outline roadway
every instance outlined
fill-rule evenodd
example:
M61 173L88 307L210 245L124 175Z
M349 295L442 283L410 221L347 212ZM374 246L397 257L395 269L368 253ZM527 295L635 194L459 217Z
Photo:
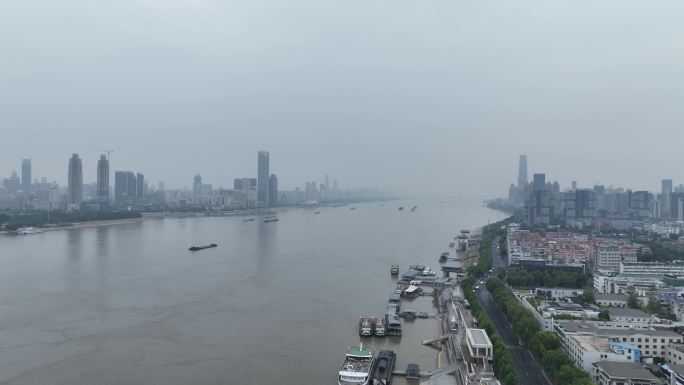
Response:
M483 283L477 292L479 299L492 322L497 332L508 347L519 384L532 385L552 385L546 377L541 366L533 357L529 350L520 346L518 337L514 332L510 324L496 306L492 296ZM493 240L492 253L493 267L505 267L505 261L501 259L498 247L498 237Z

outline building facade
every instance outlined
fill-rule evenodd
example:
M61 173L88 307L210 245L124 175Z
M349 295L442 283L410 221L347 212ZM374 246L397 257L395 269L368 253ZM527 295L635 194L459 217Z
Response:
M257 194L257 201L258 205L265 207L269 207L269 185L270 181L269 166L269 152L265 151L259 151L258 155Z
M83 196L83 184L82 161L78 154L74 153L69 160L68 173L68 202L72 209L81 204Z
M101 155L97 167L97 182L96 201L101 204L109 204L109 162L105 155Z

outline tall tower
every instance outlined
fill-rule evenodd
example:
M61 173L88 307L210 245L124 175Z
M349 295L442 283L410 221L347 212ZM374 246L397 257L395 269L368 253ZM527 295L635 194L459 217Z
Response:
M22 176L21 181L23 193L28 195L31 191L31 159L22 159Z
M671 218L672 204L671 200L672 194L673 184L672 179L663 179L661 182L661 198L662 202L660 206L663 218Z
M278 179L276 175L271 173L269 181L269 203L271 207L274 207L278 205Z
M97 202L101 204L109 203L109 162L105 155L101 155L97 167L97 189L96 193L97 197Z
M193 189L193 197L194 203L199 203L200 200L202 195L202 179L200 175L196 174L194 178Z
M268 208L269 204L269 152L265 151L258 151L258 167L257 190L257 203Z
M69 204L74 205L78 205L82 202L83 186L82 161L75 152L69 160L68 175L68 192Z
M139 199L143 199L144 197L144 176L143 174L138 172L136 175L136 198Z
M522 190L526 188L528 181L527 159L527 155L520 155L519 161L519 165L518 186L517 184L518 189Z
M545 179L545 174L543 173L535 173L534 176L534 181L533 185L534 189L534 192L541 192L545 190L545 184L546 186Z

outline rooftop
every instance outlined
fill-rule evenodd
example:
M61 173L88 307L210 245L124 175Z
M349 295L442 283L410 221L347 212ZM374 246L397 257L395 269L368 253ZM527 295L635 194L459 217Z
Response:
M623 317L646 318L650 318L649 314L642 311L643 310L628 308L611 308L609 311L611 317Z
M610 346L610 342L609 338L605 337L590 336L584 335L573 335L569 337L569 338L575 341L583 350L593 352L611 352Z
M467 328L466 333L467 337L471 344L471 346L484 347L492 347L492 344L485 330L483 329L473 329Z
M657 381L659 379L653 375L653 374L638 363L630 362L600 361L594 364L612 378L639 380Z

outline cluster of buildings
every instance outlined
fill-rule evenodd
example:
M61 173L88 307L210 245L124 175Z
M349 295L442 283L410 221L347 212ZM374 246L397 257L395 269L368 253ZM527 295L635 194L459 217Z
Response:
M532 182L528 181L527 156L521 155L519 161L519 171L517 184L510 184L508 200L509 204L524 210L525 224L532 227L562 224L574 227L597 226L609 226L616 229L627 229L636 227L650 229L654 221L664 226L664 229L654 228L660 232L680 233L684 219L684 185L673 187L672 179L662 179L660 193L598 185L588 188L580 188L574 180L569 187L562 191L558 182L548 182L544 173L534 173Z
M544 267L573 268L585 271L607 271L615 273L620 273L621 262L630 263L637 261L637 251L644 246L633 243L629 240L621 237L593 236L569 232L548 232L544 234L526 229L522 229L520 225L513 223L508 226L507 239L508 265L525 268Z
M662 319L638 309L627 308L627 295L597 295L597 303L607 309L609 320L598 318L600 307L584 303L577 297L583 290L557 289L549 289L543 288L531 293L517 293L522 305L532 312L543 330L554 333L558 336L561 346L575 366L583 370L591 376L597 384L670 384L681 385L684 374L684 338L677 328L677 323ZM546 295L549 291L558 296L551 300L544 300L540 303L530 300L532 296ZM651 371L646 369L645 365L651 365Z
M163 181L152 186L141 171L114 170L113 185L110 181L110 161L108 155L101 155L97 162L97 183L85 184L83 178L83 159L76 153L68 159L67 186L61 186L56 182L47 183L47 178L33 181L31 159L22 159L21 177L14 171L9 178L3 179L0 188L0 210L55 210L62 211L83 210L92 211L115 210L144 211L217 209L222 210L265 208L303 203L310 204L336 200L377 198L385 194L372 188L349 191L339 191L337 180L331 181L327 174L324 183L308 182L303 189L297 188L292 191L279 191L278 177L270 172L270 156L268 151L259 151L257 155L257 177L234 178L232 188L215 187L204 182L199 174L194 176L192 189L167 189Z

